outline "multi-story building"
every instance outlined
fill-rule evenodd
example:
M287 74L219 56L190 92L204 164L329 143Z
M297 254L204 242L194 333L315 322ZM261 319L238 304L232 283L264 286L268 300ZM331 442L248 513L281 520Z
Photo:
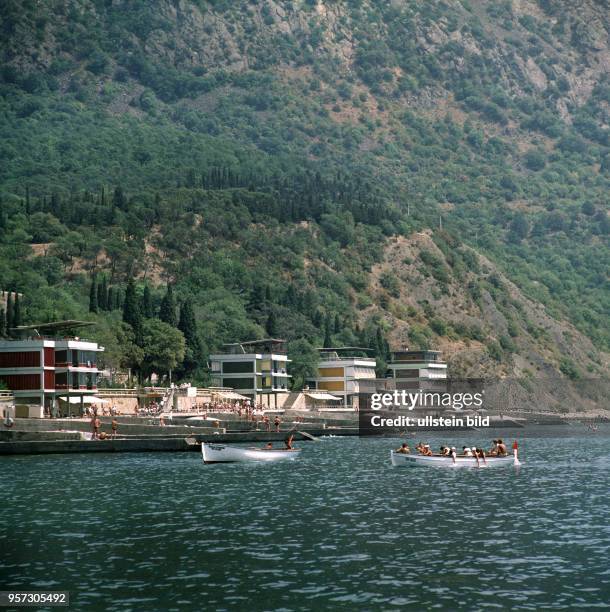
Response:
M259 403L271 408L280 408L288 395L290 375L286 372L289 361L287 356L286 341L281 339L266 339L262 340L227 344L223 345L223 352L210 355L213 385L219 387L232 388L238 393L248 397L255 403Z
M376 392L377 384L375 369L377 364L375 359L366 355L370 350L357 347L319 348L320 356L316 377L305 381L310 389L326 391L337 397L341 398L344 406L359 409L362 399Z
M97 363L97 354L104 349L94 342L81 340L75 337L69 338L55 338L39 336L33 338L14 340L0 340L0 379L13 393L17 416L43 417L45 413L50 415L71 414L81 414L84 405L90 405L95 399L98 372ZM46 329L59 329L53 324L36 326L38 331Z
M393 387L398 390L419 390L442 391L446 388L447 374L447 363L441 360L441 351L427 350L406 350L392 352L392 358L388 366Z

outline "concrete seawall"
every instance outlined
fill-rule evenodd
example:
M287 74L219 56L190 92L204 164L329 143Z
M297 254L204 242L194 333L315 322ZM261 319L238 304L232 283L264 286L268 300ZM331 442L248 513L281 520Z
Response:
M200 442L237 443L258 443L275 442L277 446L281 445L289 433L293 434L295 441L307 441L307 437L298 432L257 432L253 431L219 434L196 434L191 431L189 437L182 434L136 436L102 440L74 440L70 439L50 440L20 440L5 442L0 442L0 455L85 453L96 452L139 452L200 451ZM329 429L325 430L308 428L307 433L316 437L330 434L351 436L359 434L357 429Z

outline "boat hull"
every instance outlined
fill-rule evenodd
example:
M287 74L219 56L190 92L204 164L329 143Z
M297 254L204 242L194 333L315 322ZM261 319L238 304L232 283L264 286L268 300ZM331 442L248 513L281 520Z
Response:
M512 456L499 457L493 456L486 457L485 461L481 458L478 465L475 457L465 457L457 456L454 462L452 457L438 456L429 456L410 454L403 454L390 451L391 462L393 466L430 467L460 468L465 467L473 468L498 467L513 465L519 465L518 460Z
M201 447L202 451L203 460L206 464L215 463L244 462L251 462L255 461L270 462L284 460L293 460L298 457L301 449L270 449L248 448L238 447L221 444L215 444L203 443Z

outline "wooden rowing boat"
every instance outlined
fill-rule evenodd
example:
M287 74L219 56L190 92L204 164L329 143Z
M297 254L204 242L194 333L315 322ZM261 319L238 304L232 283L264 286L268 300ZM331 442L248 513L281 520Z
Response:
M462 456L459 455L454 458L450 456L445 456L437 455L429 456L414 454L402 454L391 450L390 455L391 461L393 466L434 467L447 467L452 468L465 467L476 468L508 466L509 465L520 465L517 454L504 456L486 456L485 460L479 459L478 465L476 457Z
M281 460L293 460L298 457L301 449L273 449L251 448L239 447L214 443L202 443L201 448L204 463L248 462L255 461L271 462Z

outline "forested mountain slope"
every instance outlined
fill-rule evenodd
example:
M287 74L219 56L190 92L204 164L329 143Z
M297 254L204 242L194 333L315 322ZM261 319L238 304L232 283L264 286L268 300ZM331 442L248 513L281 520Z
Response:
M92 280L106 292L96 315L115 363L137 362L141 353L127 355L115 332L129 278L141 303L146 284L151 299L145 317L155 319L167 282L173 283L176 300L193 303L199 358L223 342L276 333L297 341L370 344L384 358L389 344L440 346L456 357L456 372L581 377L608 375L609 321L610 52L608 2L366 1L97 1L3 2L0 143L0 288L24 293L23 320L87 315Z

